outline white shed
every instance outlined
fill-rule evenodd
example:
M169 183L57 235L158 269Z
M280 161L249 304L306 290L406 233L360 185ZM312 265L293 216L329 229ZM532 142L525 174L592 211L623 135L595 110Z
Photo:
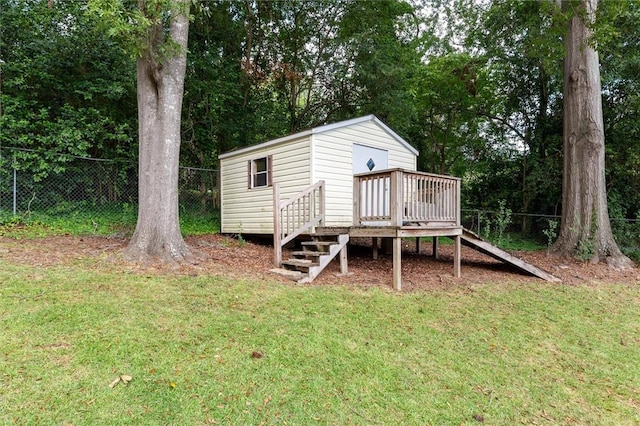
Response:
M221 233L273 234L273 183L278 182L281 198L286 199L321 180L325 181L325 225L330 227L349 226L353 225L353 174L389 169L416 170L418 151L375 116L370 115L319 127L220 155Z

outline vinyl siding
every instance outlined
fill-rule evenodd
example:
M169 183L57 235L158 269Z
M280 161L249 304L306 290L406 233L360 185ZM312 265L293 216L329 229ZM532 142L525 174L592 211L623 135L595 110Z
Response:
M254 147L245 148L236 153L225 153L220 160L221 228L222 233L273 234L273 187L247 189L247 161L272 155L273 167L273 182L280 184L281 199L289 198L301 190L321 180L326 182L326 226L348 226L352 225L353 205L353 143L388 150L388 167L416 170L416 155L402 142L395 138L375 117L352 120L346 125L331 125L294 135L261 144Z
M313 147L314 169L314 180L326 180L326 226L351 226L353 219L353 143L386 150L388 151L389 168L402 168L410 170L416 170L416 156L374 122L364 122L352 126L344 127L323 133L314 136Z
M251 151L246 151L236 156L229 156L220 160L221 176L221 233L273 234L273 187L267 187L248 189L247 165L248 161L272 155L272 182L280 184L281 199L288 198L304 188L310 185L310 151L309 136L296 140L290 140L285 143L265 147Z

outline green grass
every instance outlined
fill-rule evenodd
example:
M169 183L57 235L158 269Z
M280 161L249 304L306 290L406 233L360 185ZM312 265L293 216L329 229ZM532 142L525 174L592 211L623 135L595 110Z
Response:
M106 236L115 235L128 236L132 235L136 225L137 211L129 204L113 206L103 206L99 209L82 208L82 206L69 208L62 206L61 208L42 213L23 214L14 216L6 212L0 212L0 236L19 238L36 238L55 235L99 235ZM219 211L207 212L193 211L181 209L180 214L180 224L183 235L195 235L219 232Z
M547 249L547 245L541 243L532 238L531 238L519 233L505 233L501 239L496 238L493 234L488 239L491 243L505 250L516 251L534 251L545 250Z
M239 281L219 276L161 276L132 270L101 259L78 259L71 265L46 269L9 264L0 259L0 424L148 425L167 424L349 424L366 425L399 424L511 424L604 424L631 425L640 424L640 285L618 285L573 287L533 282L529 285L503 283L411 294L349 288L284 285L267 280ZM128 385L109 386L119 374L133 377Z

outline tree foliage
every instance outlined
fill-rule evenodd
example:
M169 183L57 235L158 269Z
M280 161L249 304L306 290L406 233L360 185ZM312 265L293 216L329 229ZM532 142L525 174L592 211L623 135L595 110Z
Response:
M0 61L1 73L0 146L22 148L13 152L18 161L13 165L27 169L39 179L61 170L73 156L99 155L112 158L127 156L134 142L135 111L132 61L122 57L120 50L97 30L95 20L85 12L80 2L62 2L50 9L45 2L32 0L0 0Z
M419 167L423 170L463 176L465 204L495 208L503 198L513 212L556 214L561 211L562 117L562 36L567 21L552 1L500 0L481 2L473 0L306 0L193 0L182 115L180 161L188 165L215 168L220 153L326 123L373 112L420 150ZM135 60L145 53L145 41L156 15L165 25L172 14L148 12L166 10L167 0L148 0L142 10L134 0L92 0L88 3L57 0L52 9L42 0L0 0L0 41L1 77L0 144L34 150L18 154L30 158L33 171L41 177L63 167L71 155L137 158ZM633 0L601 0L592 41L600 52L606 155L607 192L613 217L635 218L640 211L639 100L640 5ZM176 45L162 43L151 57L160 62L175 51Z

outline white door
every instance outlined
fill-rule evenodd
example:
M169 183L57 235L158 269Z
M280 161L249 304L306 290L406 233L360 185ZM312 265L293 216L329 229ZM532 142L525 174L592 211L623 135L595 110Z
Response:
M389 178L373 181L361 182L360 195L360 200L361 214L365 217L377 217L389 215ZM388 169L388 151L383 149L375 148L353 143L353 173L356 174ZM366 224L373 225L384 225L386 222L368 220Z
M375 148L353 143L353 173L355 174L373 171L383 170L388 168L388 151L383 149Z

